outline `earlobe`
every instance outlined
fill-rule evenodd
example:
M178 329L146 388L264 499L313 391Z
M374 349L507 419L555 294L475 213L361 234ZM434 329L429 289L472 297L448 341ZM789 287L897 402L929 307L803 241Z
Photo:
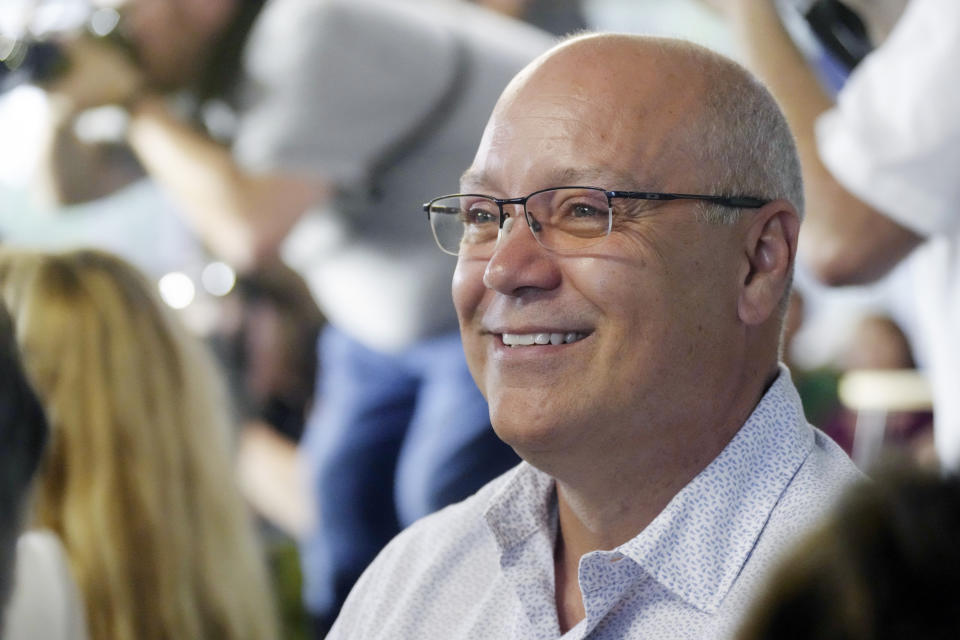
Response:
M767 321L777 310L789 287L796 253L799 224L799 217L794 207L782 199L768 204L756 212L745 238L745 274L738 304L738 311L741 321L749 325L759 325Z

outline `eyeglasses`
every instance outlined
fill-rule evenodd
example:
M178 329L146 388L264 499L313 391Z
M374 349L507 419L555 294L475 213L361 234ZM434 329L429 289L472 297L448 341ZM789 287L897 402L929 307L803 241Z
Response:
M478 194L456 194L438 197L423 205L438 245L445 253L473 257L489 257L492 253L499 233L510 214L504 212L503 205L523 205L525 219L538 243L548 249L560 252L574 252L598 243L610 234L617 213L613 204L613 199L626 199L660 201L683 199L704 201L731 208L759 208L767 202L753 197L735 196L731 197L673 193L622 191L608 191L597 187L565 186L538 190L524 197L504 199ZM622 216L639 217L644 212L627 212Z

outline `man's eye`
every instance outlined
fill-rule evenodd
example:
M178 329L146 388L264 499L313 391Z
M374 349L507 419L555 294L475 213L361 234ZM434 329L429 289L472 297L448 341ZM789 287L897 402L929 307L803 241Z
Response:
M498 213L481 207L475 207L471 208L467 208L464 212L464 218L466 223L476 225L483 225L497 222Z
M608 215L606 209L602 210L594 206L584 203L579 203L571 206L569 215L575 218L589 218Z

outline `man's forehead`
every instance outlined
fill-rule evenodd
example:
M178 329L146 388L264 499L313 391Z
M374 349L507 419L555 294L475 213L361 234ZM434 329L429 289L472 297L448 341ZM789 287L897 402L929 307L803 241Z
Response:
M612 117L609 111L592 115L583 111L565 120L562 115L538 119L529 116L534 107L499 113L485 134L473 164L460 178L461 190L504 194L508 197L519 196L538 189L559 186L595 186L607 189L660 190L676 174L695 170L689 163L695 155L690 147L695 138L693 127L669 114L644 114L628 110ZM578 108L583 102L575 96L571 100ZM519 114L517 120L508 120L514 114Z
M696 155L702 122L703 84L677 74L677 68L662 63L663 56L637 57L637 51L626 45L626 54L599 61L600 66L585 70L577 64L596 55L589 47L564 53L555 60L548 59L521 74L501 98L486 129L472 169L462 176L461 186L511 187L506 182L536 183L539 188L561 184L581 184L623 189L631 186L644 189L659 187L675 172L693 170L689 160ZM517 176L533 174L537 176L525 181Z
M639 188L640 184L635 174L608 166L584 166L580 167L562 166L541 166L538 177L543 183L539 188L546 188L554 186L594 186L610 189L626 189ZM460 185L465 190L477 190L498 191L503 188L503 181L497 173L482 167L471 167L461 176ZM509 198L526 194L513 194Z

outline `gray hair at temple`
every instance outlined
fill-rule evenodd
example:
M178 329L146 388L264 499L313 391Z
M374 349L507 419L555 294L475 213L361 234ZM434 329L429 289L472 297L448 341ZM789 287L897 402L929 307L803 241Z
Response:
M690 54L700 58L705 81L703 109L695 135L699 136L699 148L703 167L713 167L714 182L704 185L708 193L753 196L768 200L785 199L795 207L802 220L804 208L804 199L801 167L794 137L784 115L775 99L763 83L738 63L704 48L691 46ZM741 211L701 202L701 210L708 221L731 224L739 219Z

